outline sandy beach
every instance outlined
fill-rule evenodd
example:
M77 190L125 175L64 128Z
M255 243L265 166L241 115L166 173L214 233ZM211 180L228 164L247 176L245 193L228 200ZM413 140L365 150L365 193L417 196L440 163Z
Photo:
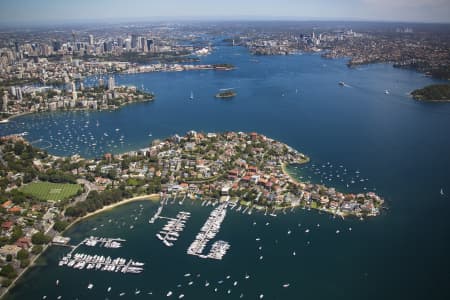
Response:
M157 194L148 194L150 195L146 195L138 196L126 199L123 200L103 207L93 212L91 212L83 216L76 219L71 223L67 226L67 228L60 234L62 235L67 229L71 227L75 224L85 219L100 213L114 208L122 205L136 201L146 200L155 201L159 201L161 195Z

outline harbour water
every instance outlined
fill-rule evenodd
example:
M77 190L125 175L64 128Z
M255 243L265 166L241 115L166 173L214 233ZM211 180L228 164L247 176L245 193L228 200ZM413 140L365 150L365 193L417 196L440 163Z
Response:
M64 299L118 299L121 292L127 293L120 299L140 297L163 299L170 290L174 299L183 293L186 299L239 299L242 292L245 299L257 299L261 293L265 299L416 299L420 298L441 299L450 293L448 279L450 242L448 214L450 210L450 105L421 103L411 100L407 93L434 81L420 74L380 64L348 69L344 60L324 60L318 55L303 55L272 57L252 57L242 48L219 45L213 55L202 58L202 63L232 62L238 68L230 72L212 71L116 75L117 84L133 84L155 93L157 97L153 103L132 104L114 112L62 112L23 116L0 126L0 135L27 131L29 140L57 155L79 154L90 157L98 156L107 151L120 152L147 146L151 140L193 129L199 131L257 131L286 143L311 157L310 165L289 169L298 176L353 192L374 189L386 199L388 208L380 217L362 221L354 219L334 219L328 215L303 210L281 213L275 218L254 212L250 215L232 211L228 213L216 238L230 243L231 247L222 260L207 260L185 253L213 208L190 203L168 205L162 213L173 217L180 211L190 211L191 216L174 247L166 247L154 236L166 222L158 219L154 224L147 223L159 204L145 201L128 204L91 218L75 226L67 233L76 243L91 235L123 238L127 240L120 249L86 248L82 252L131 258L146 263L142 274L109 273L58 267L58 260L70 250L53 246L43 256L40 265L30 270L6 298L11 299L40 299L45 295L54 300L59 294ZM214 96L220 88L235 88L238 95L232 100L216 100ZM349 86L341 87L338 81L343 81ZM192 90L196 97L189 99ZM95 286L87 289L89 283Z

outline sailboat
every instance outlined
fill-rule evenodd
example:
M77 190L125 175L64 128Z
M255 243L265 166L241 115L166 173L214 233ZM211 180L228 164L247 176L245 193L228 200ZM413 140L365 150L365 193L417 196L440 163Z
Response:
M191 100L194 100L194 95L192 91L191 92L189 99Z

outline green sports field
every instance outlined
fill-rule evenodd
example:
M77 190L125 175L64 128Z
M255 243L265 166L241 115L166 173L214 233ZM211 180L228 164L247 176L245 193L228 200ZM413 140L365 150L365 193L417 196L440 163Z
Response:
M77 194L78 190L80 190L82 186L75 184L62 184L46 182L34 182L24 186L20 189L23 193L32 195L42 200L61 200L69 198Z

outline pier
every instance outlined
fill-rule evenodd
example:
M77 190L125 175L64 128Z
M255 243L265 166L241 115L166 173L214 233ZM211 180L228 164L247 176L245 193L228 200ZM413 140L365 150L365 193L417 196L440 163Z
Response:
M82 245L90 247L94 247L96 246L104 248L110 248L114 249L122 247L122 243L126 241L125 239L117 238L108 238L91 236L84 239L76 245L72 245L61 243L54 243L55 245L67 247L71 248L71 251L66 254L59 262L58 265L62 267L63 266L81 270L83 269L113 272L130 273L142 273L144 263L120 257L114 258L97 255L93 255L81 253L73 253Z
M230 247L229 243L225 241L217 241L213 244L209 254L202 254L208 242L215 237L220 230L221 225L226 215L226 209L228 204L227 202L221 204L211 212L210 216L202 227L200 232L197 235L195 239L188 248L187 253L191 255L195 255L202 258L222 259L225 254Z
M169 220L160 232L156 234L156 237L163 242L166 246L170 247L173 246L173 242L179 238L179 233L183 231L185 226L186 221L191 217L189 212L182 211L177 214L176 218L163 217L157 216L160 218L164 218Z

